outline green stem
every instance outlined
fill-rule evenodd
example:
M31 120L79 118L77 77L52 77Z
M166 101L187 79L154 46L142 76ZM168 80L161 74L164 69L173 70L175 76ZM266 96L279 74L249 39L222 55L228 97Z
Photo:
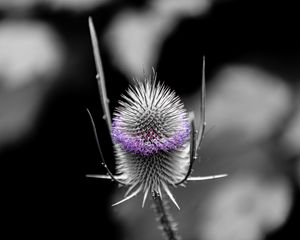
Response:
M164 232L164 236L166 240L180 240L180 238L177 233L176 224L169 213L167 203L157 192L153 192L152 195L154 204L153 205L154 208L157 215L157 221L158 221L160 225L160 229Z

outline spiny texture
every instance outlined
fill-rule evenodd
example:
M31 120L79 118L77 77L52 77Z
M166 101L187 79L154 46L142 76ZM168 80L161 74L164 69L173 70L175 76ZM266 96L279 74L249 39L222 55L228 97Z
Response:
M168 88L155 81L155 74L153 79L149 78L142 82L136 82L136 86L129 88L127 96L123 96L124 101L120 101L120 107L116 109L113 120L112 129L112 135L114 142L118 143L124 151L146 156L151 155L160 151L166 151L175 149L183 145L189 135L189 125L186 112L178 96Z
M175 203L167 185L173 185L185 177L189 162L189 141L190 126L186 110L179 98L174 91L156 81L156 74L142 82L138 82L127 91L127 95L123 95L123 99L114 114L112 126L112 137L115 144L115 149L117 160L117 168L118 172L130 187L128 194L135 189L134 194L143 191L145 200L149 191L161 194L162 187Z

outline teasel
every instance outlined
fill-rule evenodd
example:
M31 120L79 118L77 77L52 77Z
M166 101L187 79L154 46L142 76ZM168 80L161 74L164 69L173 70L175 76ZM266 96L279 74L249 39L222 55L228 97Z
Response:
M130 86L119 102L119 106L114 111L112 121L109 109L104 78L97 37L91 17L89 17L89 25L97 73L97 78L101 102L106 123L111 135L116 159L117 175L113 175L107 166L102 153L94 121L90 112L88 111L92 124L102 164L106 169L108 175L86 175L89 177L105 179L111 179L121 185L129 187L123 199L112 205L115 206L128 200L140 193L143 193L142 207L143 208L148 195L152 196L158 219L168 239L178 239L173 222L166 208L165 195L180 209L170 189L179 185L185 185L187 181L198 181L224 177L228 174L208 176L191 177L192 168L204 137L206 123L205 118L205 79L204 75L205 61L203 57L202 86L202 94L200 108L201 115L200 120L200 129L196 131L194 112L188 113L179 97L168 87L157 80L157 75L153 68L153 74L141 80L134 80L134 84Z

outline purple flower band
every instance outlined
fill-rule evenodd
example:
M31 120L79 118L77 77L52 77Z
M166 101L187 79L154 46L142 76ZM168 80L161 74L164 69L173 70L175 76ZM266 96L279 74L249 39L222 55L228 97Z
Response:
M187 121L183 121L181 126L178 126L178 131L174 133L171 137L163 138L157 137L159 136L151 131L145 135L141 135L133 136L123 131L120 127L120 120L115 118L112 125L112 138L114 142L120 144L122 149L126 151L145 156L151 155L160 151L166 151L173 150L184 144L187 139L189 135L190 129L189 123Z

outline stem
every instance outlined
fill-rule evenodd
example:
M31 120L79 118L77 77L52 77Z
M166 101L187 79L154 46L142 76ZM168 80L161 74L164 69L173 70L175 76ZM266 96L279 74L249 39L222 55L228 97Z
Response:
M177 233L176 224L167 210L168 210L167 202L163 200L161 196L157 192L153 192L152 195L154 204L153 205L154 208L157 215L157 221L158 221L160 225L160 229L164 232L164 236L166 240L180 240L180 238Z

